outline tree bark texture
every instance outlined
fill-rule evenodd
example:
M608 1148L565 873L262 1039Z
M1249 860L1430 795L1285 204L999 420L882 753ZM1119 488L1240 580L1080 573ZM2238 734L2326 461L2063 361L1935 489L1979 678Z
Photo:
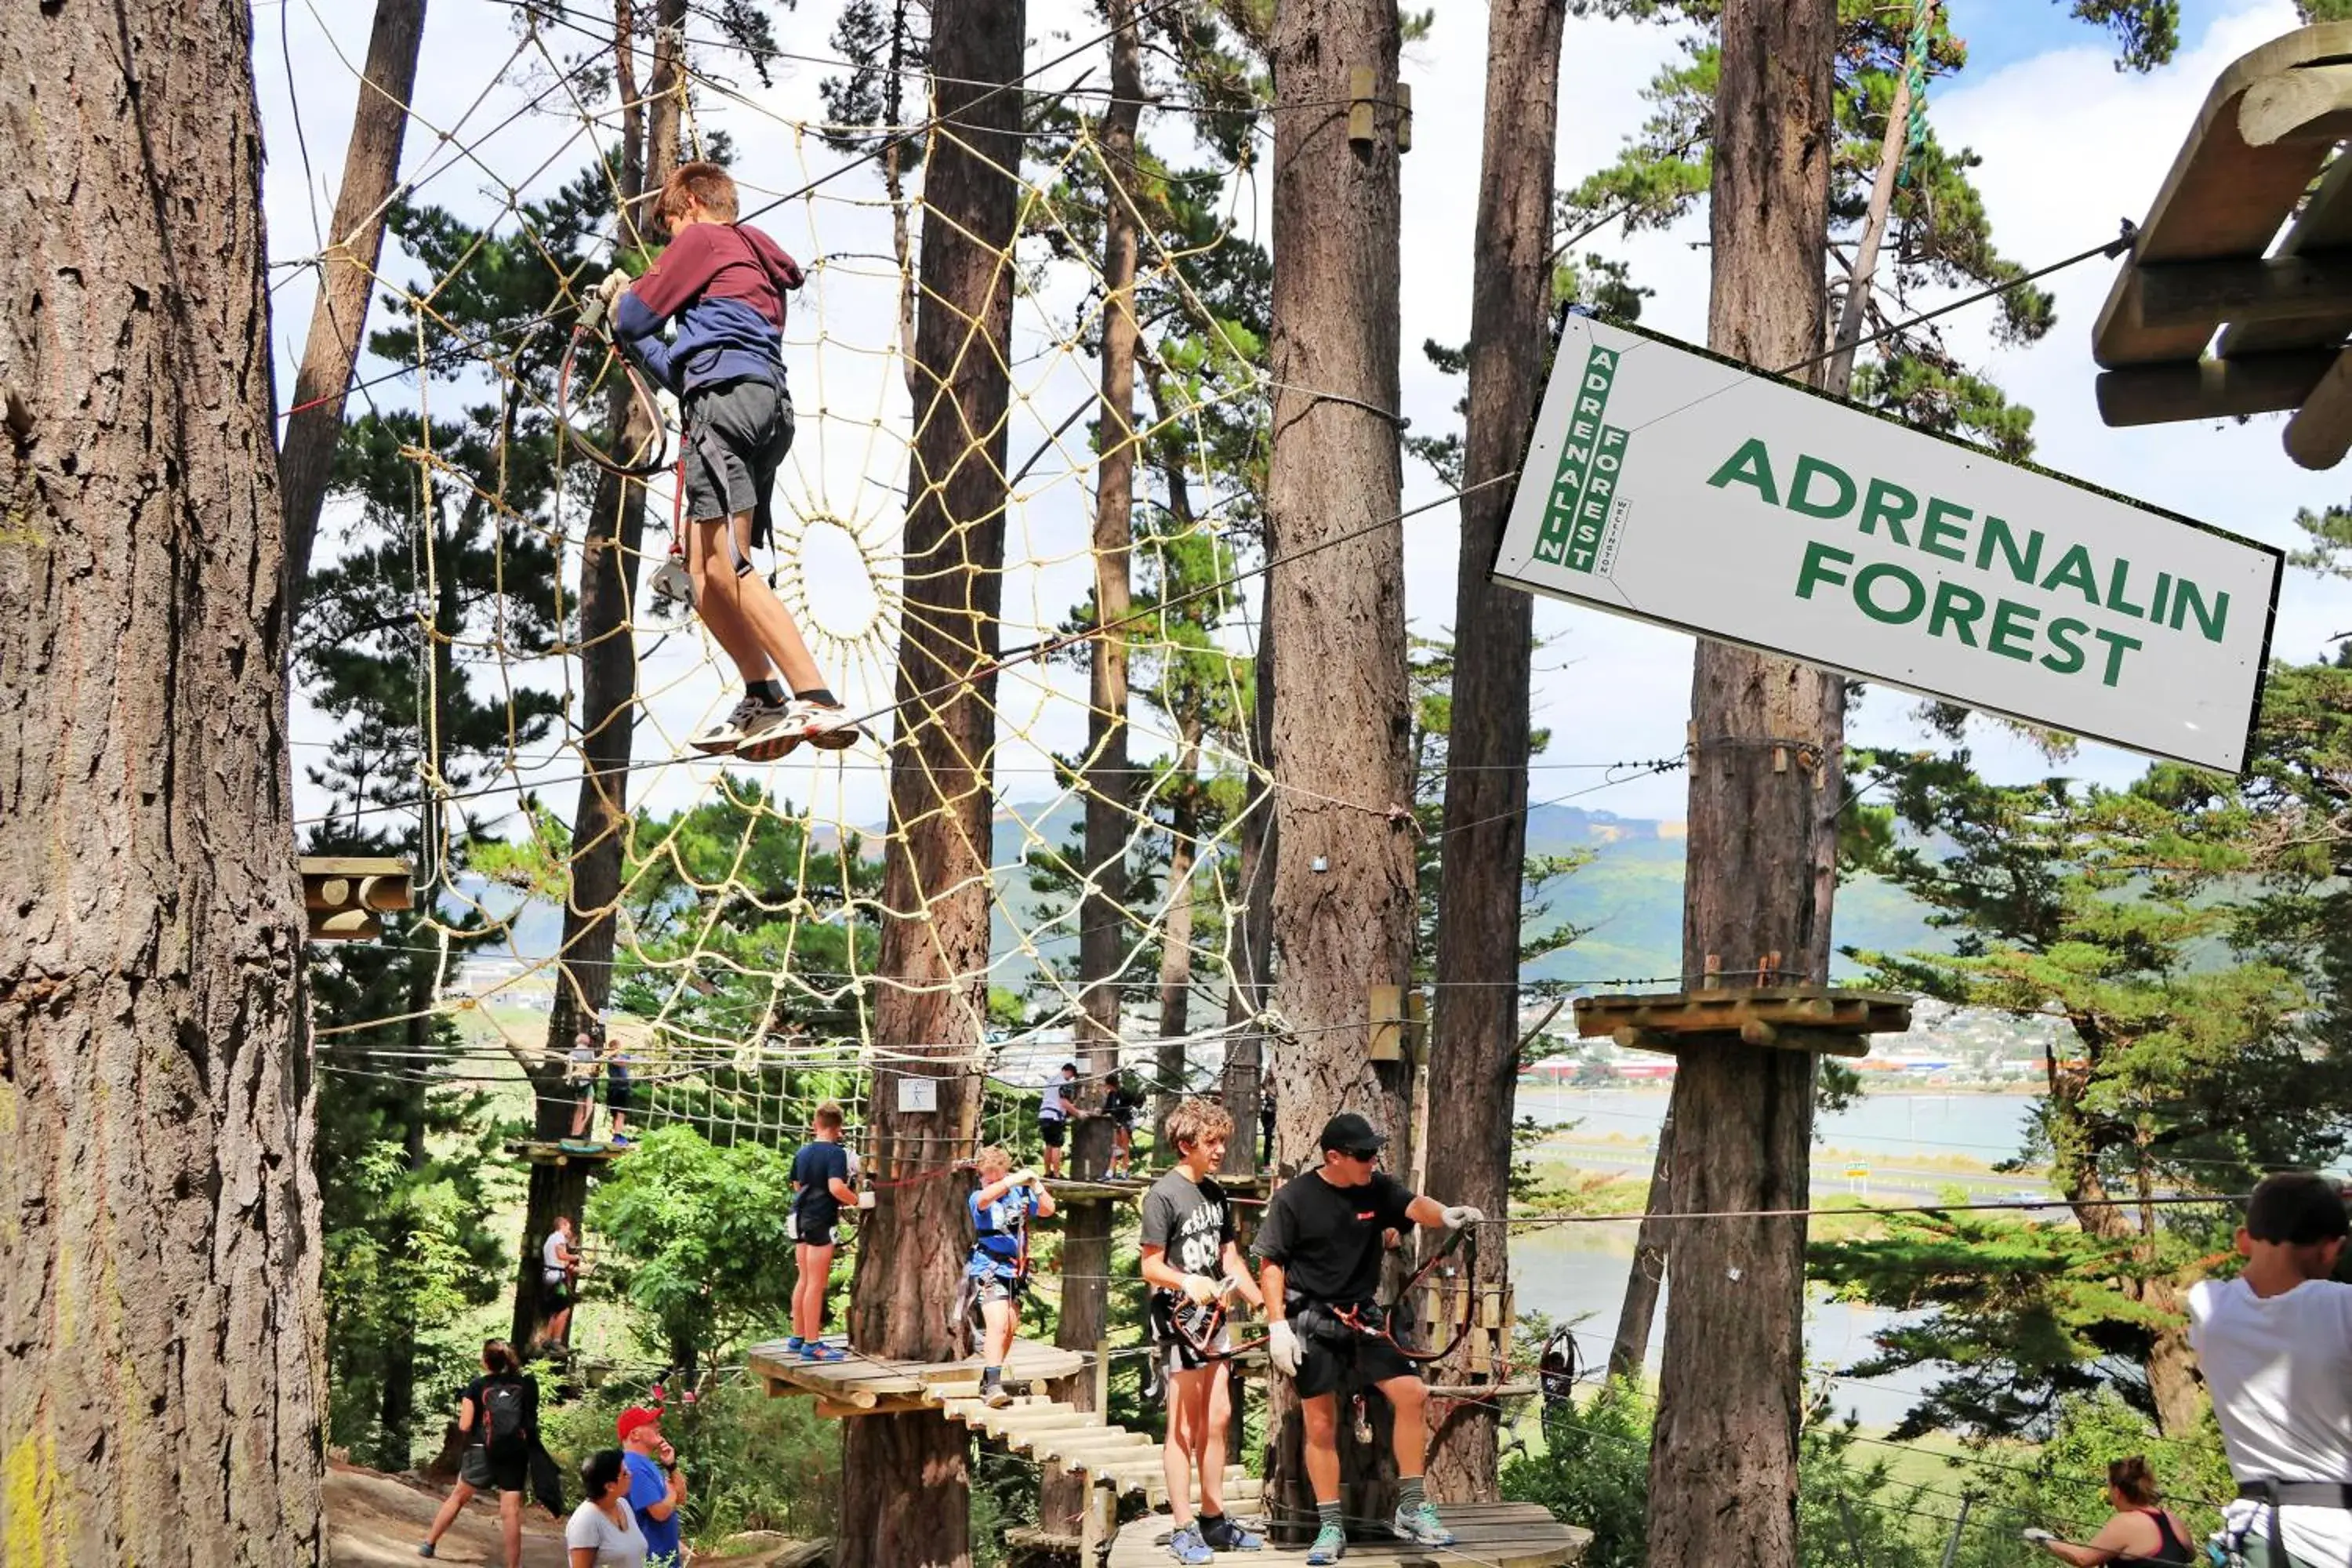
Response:
M1390 1135L1389 1169L1410 1170L1409 1063L1370 1061L1368 987L1409 980L1415 876L1408 817L1391 815L1409 799L1399 429L1399 175L1394 101L1401 28L1393 0L1279 0L1270 58L1278 96L1273 178L1274 273L1270 362L1276 391L1267 500L1270 552L1277 558L1327 544L1330 547L1273 571L1268 623L1278 647L1315 651L1286 667L1272 731L1276 814L1283 847L1275 882L1275 940L1283 956L1274 992L1286 1035L1278 1059L1277 1165L1293 1173L1315 1162L1321 1122L1342 1108L1364 1114ZM1296 1437L1296 1394L1286 1379L1270 1383L1269 1429L1282 1435L1271 1476L1276 1520L1292 1532L1314 1516ZM1368 145L1352 144L1348 135L1350 68L1371 69L1378 123ZM1352 1514L1378 1514L1383 1489L1359 1468L1347 1498Z
M1236 1123L1220 1173L1239 1175L1255 1174L1262 1163L1259 1145L1268 1053L1259 1020L1272 996L1273 890L1278 861L1278 840L1270 787L1265 783L1272 752L1272 719L1276 697L1275 647L1267 613L1272 589L1268 574L1260 578L1259 637L1254 662L1250 746L1255 789L1241 832L1239 917L1228 926L1229 964L1233 977L1227 998L1227 1023L1249 1027L1228 1038L1222 1083L1223 1100Z
M600 1016L610 1000L628 812L628 787L638 695L635 643L628 615L646 512L644 483L600 472L583 540L577 615L582 771L574 811L559 982L551 1008L546 1049L535 1060L517 1052L534 1089L534 1137L550 1141L566 1135L572 1111L562 1065L577 1029ZM660 0L650 82L641 102L634 64L635 10L628 0L615 0L615 90L624 104L617 194L629 229L650 240L664 237L657 214L636 199L660 184L677 163L684 63L677 57L688 0ZM566 1213L579 1226L587 1186L566 1167L533 1164L527 1205L533 1216ZM653 435L647 416L618 379L606 399L606 429L618 432L614 451L639 451ZM540 1321L538 1258L526 1255L518 1276L514 1318L518 1334L530 1335Z
M876 1072L870 1131L880 1203L863 1227L849 1313L853 1342L864 1353L947 1361L951 1350L947 1311L960 1273L965 1184L952 1170L979 1131L991 900L989 861L994 678L1003 552L1013 241L1017 219L1019 94L989 89L1020 75L1025 21L1024 0L940 0L934 8L933 111L952 133L934 133L926 164L917 358L919 374L906 539L908 597L897 683L898 734L891 751L891 823L875 1038L886 1048L936 1059L894 1062ZM838 1535L840 1568L967 1568L971 1559L969 1466L965 1433L935 1413L845 1421L845 1479ZM897 1085L912 1074L935 1079L938 1110L899 1111Z
M0 323L0 1557L15 1568L99 1563L266 1565L320 1563L323 1368L311 1078L300 1018L303 921L294 853L284 673L287 634L260 194L261 146L244 5L127 0L0 9L0 99L15 167L0 190L0 282L11 305Z
M1656 1216L1668 1213L1675 1133L1675 1118L1672 1099L1658 1132L1652 1177L1643 1218L1637 1229L1635 1247L1607 1365L1608 1376L1639 1379L1643 1370L1658 1299L1667 1266L1669 1222Z
M1429 1065L1429 1104L1443 1107L1447 1135L1425 1148L1429 1190L1500 1218L1507 1207L1518 1047L1517 976L1526 832L1533 600L1524 591L1495 584L1489 573L1512 498L1509 485L1497 483L1464 496L1455 613L1455 663L1438 900L1436 1031ZM1485 134L1474 257L1464 482L1473 486L1517 468L1540 387L1551 287L1549 231L1559 57L1566 0L1496 0L1489 5ZM1433 1432L1428 1475L1433 1495L1451 1502L1496 1499L1497 1418L1492 1406L1465 1404L1444 1407ZM1497 1224L1480 1237L1476 1284L1499 1288L1507 1274L1507 1230ZM1467 1347L1459 1363L1441 1367L1436 1382L1467 1381Z
M1790 1568L1795 1562L1805 1225L1801 1219L1722 1218L1675 1224L1669 1235L1670 1300L1650 1469L1648 1528L1652 1568ZM1760 968L1825 981L1832 911L1813 875L1837 798L1841 678L1788 661L1702 640L1695 662L1684 968L1688 976L1719 966L1727 984L1756 984ZM1713 253L1710 346L1768 371L1817 353L1822 340L1836 0L1729 0L1724 10L1709 227ZM1807 1206L1814 1064L1811 1056L1700 1039L1680 1051L1670 1201L1675 1211L1734 1212Z
M425 16L427 0L377 0L366 61L304 353L279 451L289 619L299 610L352 371L362 346L388 207L394 191Z
M1108 0L1112 95L1099 126L1105 195L1102 342L1099 368L1096 508L1092 536L1095 624L1107 627L1124 621L1131 607L1131 515L1137 449L1133 426L1138 328L1133 308L1138 224L1124 183L1134 159L1143 87L1140 40L1134 25L1134 0ZM1124 627L1091 639L1087 748L1084 771L1084 890L1079 904L1080 1050L1084 1092L1096 1102L1113 1087L1120 1053L1122 977L1130 943L1126 862L1135 791L1129 759L1129 646ZM1111 1217L1108 1201L1072 1203L1066 1223L1064 1292L1056 1343L1089 1352L1102 1341L1107 1323ZM1041 1479L1041 1512L1052 1528L1067 1528L1083 1515L1088 1481L1084 1475L1051 1468ZM1071 1153L1077 1174L1097 1176L1108 1164L1113 1130L1106 1119L1081 1120ZM1096 1406L1096 1378L1088 1372L1063 1380L1056 1394L1084 1411Z
M1196 715L1179 720L1181 740L1169 796L1171 842L1166 874L1166 910L1161 925L1158 987L1160 1040L1155 1056L1154 1154L1172 1162L1166 1137L1166 1119L1185 1096L1189 1069L1190 995L1192 983L1196 850L1200 825L1198 773L1204 725Z

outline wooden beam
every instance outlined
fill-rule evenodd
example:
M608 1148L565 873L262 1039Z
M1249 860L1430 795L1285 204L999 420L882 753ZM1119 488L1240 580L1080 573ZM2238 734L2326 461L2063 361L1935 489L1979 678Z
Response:
M2352 256L2333 253L2131 267L2127 275L2126 300L2143 328L2160 331L2200 326L2209 332L2224 323L2293 321L2332 316L2352 309Z
M2284 448L2297 464L2308 469L2322 470L2335 467L2352 447L2352 352L2340 354L2289 421L2282 437Z
M2260 79L2247 89L2238 106L2239 134L2249 147L2263 148L2287 142L2315 142L2330 145L2352 132L2352 65L2329 64L2297 67Z
M412 901L411 869L406 862L395 858L318 856L299 858L298 862L310 941L369 940L383 934L380 912L409 909Z
M2101 373L2096 381L2096 395L2102 419L2108 426L2120 427L2283 411L2298 407L2336 362L2333 349L2306 349L2228 359L2139 365Z

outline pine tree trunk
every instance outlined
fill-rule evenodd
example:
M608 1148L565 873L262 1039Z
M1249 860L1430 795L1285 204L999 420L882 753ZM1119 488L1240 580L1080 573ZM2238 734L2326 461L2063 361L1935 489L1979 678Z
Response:
M1671 1296L1650 1467L1648 1532L1651 1568L1788 1568L1795 1563L1805 1223L1801 1219L1720 1219L1675 1226L1670 1237ZM1829 831L1839 777L1838 677L1791 662L1702 640L1696 660L1683 970L1698 975L1716 959L1728 984L1751 984L1772 954L1783 969L1818 982L1827 978L1831 911L1814 879L1821 835ZM1710 211L1712 348L1769 370L1815 354L1822 341L1836 0L1729 0L1724 10ZM1808 1202L1814 1062L1805 1055L1741 1046L1690 1043L1679 1054L1670 1201L1675 1212L1804 1208Z
M426 11L426 0L377 0L371 37L308 337L279 453L289 618L299 613L352 371L363 340L388 205L394 191Z
M1669 1223L1655 1216L1671 1212L1669 1200L1675 1120L1672 1098L1657 1135L1652 1176L1607 1366L1608 1376L1639 1379L1643 1370L1660 1289L1667 1268Z
M849 1318L854 1345L864 1353L947 1361L952 1350L945 1306L955 1298L966 1184L951 1173L979 1131L991 898L988 861L995 659L1003 553L1008 354L1016 206L1020 96L984 86L1013 80L1020 72L1025 21L1024 0L939 0L934 8L934 110L954 132L932 137L925 184L913 473L905 536L908 595L897 688L900 732L891 752L891 834L882 902L887 910L921 912L885 921L879 973L893 979L880 993L874 1026L879 1046L938 1058L877 1071L869 1132L880 1203L862 1227ZM967 1568L971 1559L969 1465L965 1432L937 1413L845 1421L838 1568ZM915 1073L936 1079L937 1112L898 1110L897 1083Z
M1272 714L1276 813L1283 847L1274 890L1275 936L1284 962L1274 990L1287 1035L1277 1057L1277 1163L1294 1171L1314 1163L1321 1123L1342 1108L1365 1114L1391 1136L1388 1169L1410 1170L1409 1066L1369 1060L1369 986L1405 983L1411 964L1415 872L1410 834L1390 813L1409 799L1402 569L1399 429L1399 188L1393 108L1401 30L1393 0L1278 0L1270 61L1278 91L1273 177L1274 279L1270 368L1276 387L1266 502L1271 552L1285 556L1364 531L1272 574L1268 625L1278 647L1315 650L1283 670L1284 700ZM1297 1398L1287 1379L1270 1380L1269 1429L1280 1434L1269 1491L1287 1535L1314 1516L1297 1443ZM1378 1516L1392 1496L1343 1441L1349 1512ZM1368 146L1348 137L1350 68L1371 69L1378 126Z
M1222 1085L1223 1101L1236 1122L1220 1173L1244 1176L1258 1172L1267 1053L1256 1020L1271 1002L1273 914L1272 890L1278 865L1278 840L1273 805L1262 771L1253 775L1255 793L1246 806L1237 872L1240 885L1238 917L1228 928L1228 963L1232 976L1226 1008L1228 1026L1250 1026L1227 1040ZM1254 770L1267 770L1272 753L1272 718L1276 697L1275 649L1267 614L1272 590L1268 576L1262 576L1258 645L1255 655L1250 725L1250 756Z
M1526 829L1533 600L1523 591L1494 584L1489 573L1512 497L1508 484L1496 483L1464 497L1456 599L1454 692L1440 873L1435 1041L1429 1063L1429 1102L1444 1106L1447 1135L1426 1148L1429 1189L1447 1201L1474 1204L1499 1219L1507 1206L1517 1065L1517 980ZM1559 57L1566 0L1496 0L1489 5L1486 124L1474 269L1464 482L1474 487L1516 469L1540 386L1551 286L1550 216ZM1446 1409L1434 1432L1428 1473L1433 1494L1445 1500L1491 1500L1496 1496L1497 1421L1492 1407L1460 1404ZM1477 1284L1498 1287L1507 1275L1507 1229L1495 1225L1479 1237ZM1459 1363L1441 1368L1438 1382L1467 1381L1467 1347Z
M1099 126L1105 186L1102 350L1100 358L1097 485L1092 540L1097 625L1118 624L1129 614L1132 494L1137 454L1133 421L1138 325L1133 312L1138 226L1122 183L1133 162L1143 88L1140 39L1133 25L1134 0L1107 0L1103 12L1115 31L1110 43L1112 96ZM1133 825L1129 714L1129 641L1124 629L1092 638L1084 816L1086 890L1080 900L1079 968L1082 991L1078 1035L1084 1089L1097 1099L1112 1087L1119 1058L1122 984L1118 980L1130 944L1127 910L1126 850ZM1111 1219L1108 1201L1072 1203L1066 1221L1065 1286L1055 1342L1065 1348L1092 1352L1107 1331ZM1083 1475L1053 1468L1041 1480L1041 1514L1055 1529L1084 1514L1087 1481ZM1083 1175L1099 1175L1108 1162L1112 1130L1108 1121L1091 1117L1077 1123L1073 1165ZM1096 1380L1089 1371L1063 1381L1055 1394L1083 1411L1095 1408Z
M642 482L600 472L583 540L577 616L583 768L572 821L571 865L561 948L561 977L552 1002L545 1051L522 1064L535 1089L534 1138L553 1141L568 1134L572 1106L562 1064L579 1027L598 1018L610 1000L628 812L628 789L637 694L635 641L628 622L634 574L643 542L646 489ZM661 238L657 215L635 198L658 187L675 163L681 107L677 93L682 69L675 41L687 18L687 0L660 0L651 81L641 102L634 66L634 9L627 0L615 0L615 88L624 104L618 189L640 233ZM541 1237L559 1212L580 1225L586 1190L585 1173L535 1163L526 1206ZM652 437L649 419L623 383L607 396L606 428L617 433L613 451L639 451ZM513 1321L519 1347L527 1345L541 1323L539 1255L527 1245L519 1277Z
M1180 720L1183 743L1175 764L1175 780L1171 797L1171 846L1166 877L1167 910L1160 933L1161 952L1158 976L1160 1038L1156 1064L1158 1082L1154 1103L1154 1147L1157 1156L1173 1162L1166 1139L1166 1119L1183 1097L1190 1067L1184 1038L1189 1030L1194 922L1193 882L1199 826L1197 772L1200 765L1202 726L1197 716Z
M287 1565L321 1563L323 1357L310 1050L300 1026L302 939L287 747L286 618L260 198L261 149L246 6L126 1L0 7L0 94L14 167L0 189L0 287L13 305L0 321L0 871L12 893L0 906L0 1555L22 1568L85 1563Z

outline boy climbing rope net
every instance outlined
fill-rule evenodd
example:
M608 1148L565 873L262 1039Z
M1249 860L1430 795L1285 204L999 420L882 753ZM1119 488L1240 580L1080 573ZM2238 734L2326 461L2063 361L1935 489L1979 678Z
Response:
M785 295L803 284L800 265L763 232L736 221L739 197L731 177L717 163L690 161L673 172L660 194L660 212L675 237L652 267L634 283L617 270L600 284L585 315L587 325L609 325L617 346L678 398L681 412L686 550L697 613L743 676L747 693L730 714L691 737L695 750L764 762L782 757L803 741L827 751L854 745L860 731L824 683L793 616L752 568L749 552L770 543L775 473L793 443L795 420L781 358ZM660 331L675 319L675 341L664 343Z

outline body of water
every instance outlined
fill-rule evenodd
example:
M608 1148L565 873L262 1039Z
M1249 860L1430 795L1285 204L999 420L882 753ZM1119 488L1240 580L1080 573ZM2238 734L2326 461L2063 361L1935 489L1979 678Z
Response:
M1861 1097L1847 1110L1818 1120L1816 1148L1876 1156L1882 1167L1874 1185L1888 1188L1886 1168L1908 1162L1929 1166L1954 1161L1989 1163L2017 1154L2035 1101L2028 1095L1881 1091ZM1512 1237L1511 1266L1519 1306L1573 1326L1587 1367L1605 1361L1633 1263L1633 1223L1554 1226ZM1542 1125L1573 1129L1549 1152L1592 1170L1644 1176L1670 1096L1664 1089L1582 1089L1522 1086L1517 1097L1517 1111ZM1809 1302L1804 1333L1808 1362L1827 1386L1832 1408L1877 1428L1894 1426L1940 1373L1933 1366L1865 1381L1838 1375L1874 1353L1874 1335L1904 1321L1906 1315L1831 1300L1817 1293ZM1648 1363L1654 1374L1662 1355L1668 1286L1654 1324ZM1816 1193L1845 1193L1849 1185L1826 1180L1817 1166ZM2029 1177L1991 1178L2002 1187L2040 1184ZM1943 1176L1921 1177L1923 1188L1940 1186ZM1927 1196L1884 1190L1881 1197Z
M1948 1157L1990 1163L2017 1155L2036 1100L2027 1094L1874 1092L1859 1097L1848 1110L1817 1119L1816 1143L1828 1148L1933 1159ZM1576 1124L1577 1133L1597 1139L1618 1137L1654 1141L1665 1112L1670 1093L1661 1089L1583 1089L1521 1085L1516 1098L1517 1113L1548 1126Z
M1604 1365L1633 1262L1633 1225L1553 1226L1538 1232L1516 1234L1510 1241L1510 1267L1520 1310L1538 1310L1575 1329L1580 1363L1589 1369ZM1807 1360L1823 1375L1839 1373L1874 1352L1872 1335L1899 1321L1899 1314L1818 1299L1809 1302L1805 1332ZM1844 1378L1828 1384L1832 1405L1841 1415L1852 1413L1866 1426L1882 1428L1895 1426L1938 1374L1930 1367L1864 1382ZM1668 1285L1654 1320L1647 1365L1654 1376L1662 1358Z

